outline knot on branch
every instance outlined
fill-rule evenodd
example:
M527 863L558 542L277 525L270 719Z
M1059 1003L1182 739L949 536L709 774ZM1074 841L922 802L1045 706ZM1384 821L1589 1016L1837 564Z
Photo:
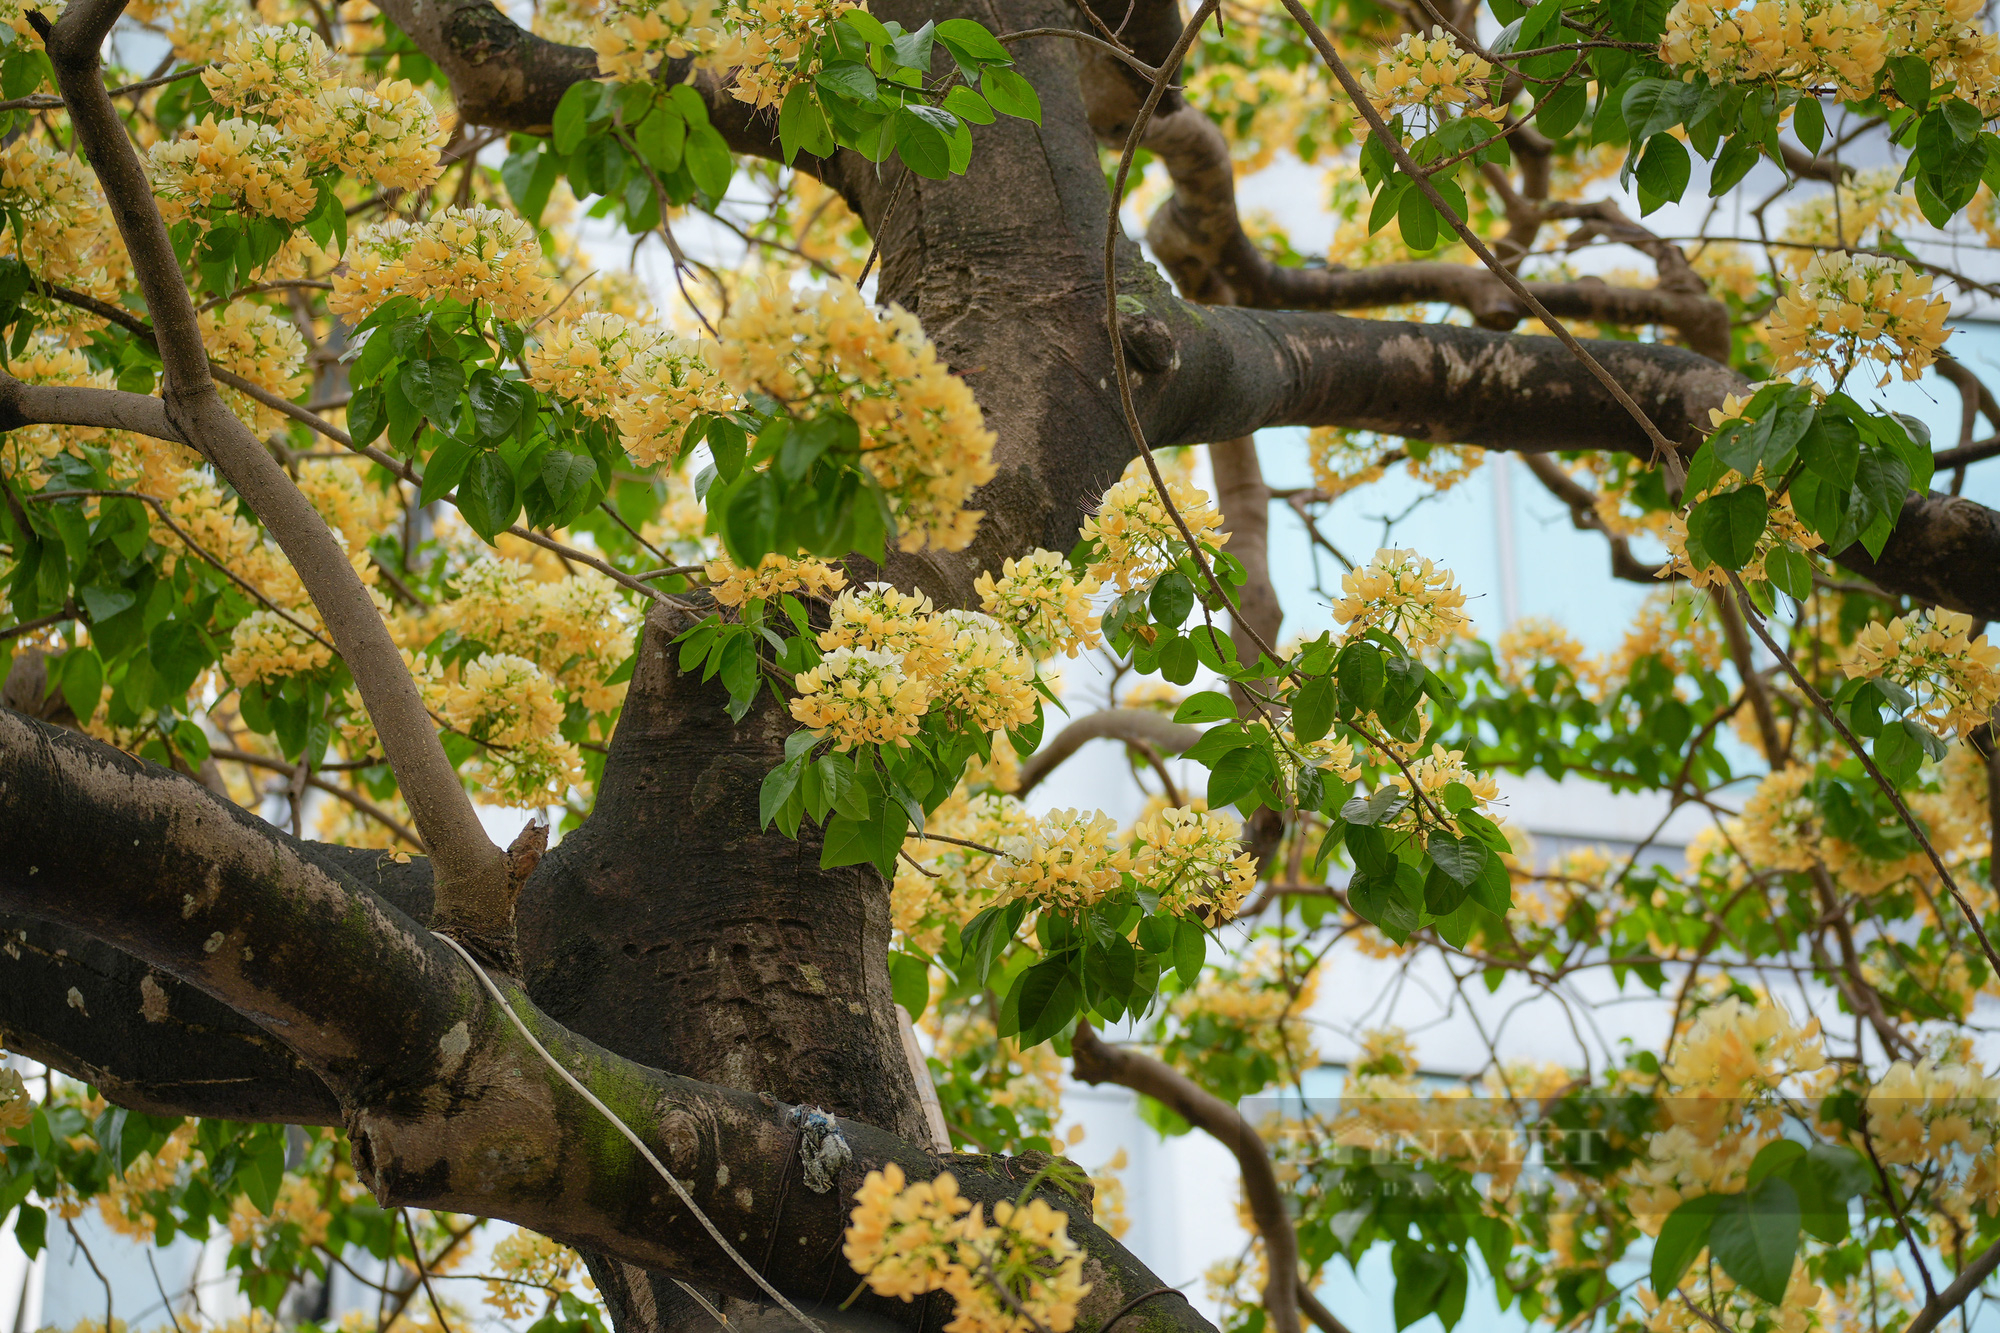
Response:
M1178 368L1178 354L1171 330L1163 319L1149 312L1122 313L1119 322L1120 338L1128 358L1133 366L1144 373L1159 374Z
M794 1106L789 1114L790 1123L800 1133L799 1152L804 1183L813 1193L824 1194L831 1190L838 1181L840 1173L853 1160L853 1154L834 1117L819 1107Z

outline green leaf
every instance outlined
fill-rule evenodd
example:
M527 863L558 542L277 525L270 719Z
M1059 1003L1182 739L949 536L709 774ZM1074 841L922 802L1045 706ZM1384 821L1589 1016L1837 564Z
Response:
M588 118L597 106L604 86L590 80L582 80L571 85L564 93L554 114L552 125L552 139L557 152L566 155L573 153L588 132Z
M1354 827L1370 828L1400 811L1408 802L1402 791L1392 784L1386 783L1365 798L1357 797L1346 802L1341 811L1341 818ZM1350 844L1352 839L1352 829L1350 829Z
M1452 1276L1453 1260L1445 1254L1436 1253L1416 1243L1405 1241L1397 1244L1390 1255L1395 1279L1395 1287L1392 1303L1397 1333L1434 1312Z
M1173 716L1173 721L1180 723L1204 723L1236 718L1237 713L1236 706L1229 696L1217 691L1200 691L1190 696L1179 705Z
M1012 1012L1024 1048L1048 1039L1074 1016L1080 999L1078 988L1067 956L1046 958L1027 970L1016 983L1006 1007Z
M1793 129L1796 136L1809 154L1817 155L1825 134L1825 123L1823 109L1816 95L1809 94L1800 98L1794 109Z
M1730 570L1741 570L1753 557L1768 520L1768 503L1762 487L1750 485L1705 499L1690 512L1687 525L1690 536L1699 542L1710 560Z
M930 995L929 964L923 959L899 950L890 950L888 957L892 983L892 993L895 1001L907 1011L913 1021L921 1018L927 1007Z
M870 862L875 858L876 839L868 821L845 813L835 813L826 825L820 865L823 869Z
M1755 138L1744 132L1730 138L1717 156L1710 171L1710 198L1717 198L1734 188L1756 164L1761 155L1760 147Z
M598 466L591 456L560 449L550 449L543 459L538 478L550 501L552 512L541 521L552 526L566 526L591 498L598 475Z
M1411 188L1403 193L1397 207L1397 218L1401 237L1409 248L1419 253L1429 252L1438 244L1439 218L1436 210L1421 189Z
M465 373L458 361L442 358L428 358L406 364L399 378L399 384L411 404L432 421L447 429L455 423L460 395L465 388Z
M1685 145L1670 133L1657 133L1649 140L1635 173L1642 201L1642 217L1666 203L1679 200L1685 190L1691 175L1691 158Z
M351 439L356 446L367 445L379 438L387 424L387 411L382 391L378 385L368 385L357 388L353 393L346 410L346 426Z
M1211 770L1206 795L1210 808L1219 810L1250 794L1259 782L1270 776L1270 762L1263 750L1254 746L1246 746L1229 752Z
M993 123L997 117L988 102L971 88L963 85L955 85L945 96L943 107L964 121L982 125Z
M834 136L824 114L814 99L807 84L800 82L792 86L781 105L779 119L780 141L785 160L789 164L801 150L817 157L829 157L835 146Z
M1173 941L1173 959L1175 972L1183 987L1193 987L1198 980L1207 958L1207 935L1199 922L1191 918L1181 918L1176 928Z
M1014 62L1009 50L982 25L975 21L963 18L952 18L936 24L935 36L974 62L1008 65Z
M1650 1274L1652 1289L1663 1305L1668 1301L1697 1255L1707 1245L1719 1195L1706 1195L1681 1203L1667 1217L1654 1244Z
M855 30L868 43L878 45L887 45L893 41L892 35L880 21L864 10L857 9L848 11L842 15L841 20Z
M945 135L935 124L915 114L915 108L904 108L897 111L895 118L896 150L906 165L917 174L928 179L941 180L950 176L950 147Z
M670 101L659 105L634 131L633 140L642 158L662 176L669 176L678 171L682 163L687 135L687 123ZM798 93L804 85L795 85L792 93ZM790 106L792 96L788 94L786 106ZM781 134L783 129L783 112L781 112Z
M483 540L491 544L498 533L510 526L519 507L514 477L497 452L481 451L471 457L457 489L457 505L462 515Z
M698 189L713 199L722 199L733 175L733 163L726 143L718 130L705 122L690 128L685 148L685 164Z
M1754 1187L1766 1178L1787 1173L1792 1165L1807 1154L1805 1146L1792 1140L1780 1139L1765 1145L1753 1158L1746 1176L1746 1186Z
M1162 629L1178 629L1185 621L1195 602L1195 590L1190 580L1178 570L1170 570L1155 582L1148 598L1148 610L1154 622Z
M1342 649L1335 666L1340 695L1358 712L1372 712L1381 704L1387 683L1386 666L1381 649L1365 640L1355 639Z
M1308 680L1299 690L1292 700L1292 725L1295 739L1302 744L1310 744L1323 738L1329 730L1333 721L1335 685L1333 677L1319 676Z
M1786 1180L1771 1178L1740 1194L1718 1196L1707 1244L1717 1263L1741 1286L1775 1305L1783 1300L1800 1243L1802 1219L1795 1191Z
M1771 583L1796 601L1802 601L1812 594L1812 566L1807 557L1788 547L1774 547L1765 557L1764 568Z
M89 721L99 707L105 675L103 663L94 649L86 646L71 649L62 655L60 687L63 698L80 723Z
M1925 756L1921 725L1903 718L1885 727L1875 739L1872 748L1872 757L1885 776L1897 787L1905 786L1916 776Z
M1579 123L1588 103L1588 86L1583 80L1573 80L1564 84L1549 95L1536 115L1536 127L1544 135L1554 139L1560 139L1570 134Z
M994 110L1002 114L1041 123L1041 109L1038 96L1030 83L1023 77L1009 68L988 67L980 72L980 90Z
M1425 847L1434 863L1451 879L1459 885L1469 887L1478 879L1487 857L1487 849L1477 839L1467 838L1462 840L1443 830L1431 832Z
M815 81L819 87L829 92L871 104L878 100L879 86L875 75L863 64L853 61L842 60L831 62L818 73Z
M1860 452L1860 437L1854 423L1844 415L1829 408L1816 413L1812 426L1800 436L1797 445L1800 460L1814 473L1844 491L1854 484Z

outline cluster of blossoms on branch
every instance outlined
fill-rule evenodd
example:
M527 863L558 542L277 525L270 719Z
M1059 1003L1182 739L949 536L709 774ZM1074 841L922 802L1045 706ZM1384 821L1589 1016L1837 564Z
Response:
M1844 101L1862 101L1873 95L1889 61L1914 55L1938 68L1937 82L1956 79L1960 95L1990 111L2000 95L2000 41L1980 24L1981 6L1974 0L1759 0L1745 6L1720 0L1678 0L1667 16L1660 58L1691 76L1698 72L1719 83L1768 80L1792 86L1834 86Z
M1940 609L1917 615L1870 623L1860 630L1843 665L1848 675L1889 680L1915 695L1915 707L1926 725L1942 738L1961 736L1991 720L1994 707L2000 700L2000 648L1990 644L1984 634L1971 638L1972 619L1965 614Z
M621 83L647 82L664 60L692 58L697 68L734 76L730 86L733 96L759 109L776 106L794 84L809 80L819 67L814 45L842 14L867 7L850 0L656 0L619 0L598 16L587 40L597 53L599 73Z
M1917 380L1953 332L1944 326L1950 310L1949 301L1933 292L1933 278L1896 259L1881 256L1829 253L1815 256L1778 304L1769 326L1768 341L1777 358L1775 369L1782 374L1824 366L1835 369L1837 385L1864 358L1882 366L1881 386L1887 386L1895 369L1907 380Z
M339 62L314 32L301 24L243 29L224 42L216 65L202 76L215 101L242 114L218 121L212 114L175 139L153 145L147 160L166 220L203 219L218 206L296 223L318 205L314 175L331 170L372 180L382 188L416 190L434 182L442 170L438 153L449 135L426 98L407 81L383 80L372 90L343 87Z
M1067 1216L1039 1198L994 1204L990 1224L982 1207L964 1198L948 1171L928 1181L907 1182L902 1169L894 1163L870 1172L857 1194L842 1249L849 1263L875 1293L908 1301L931 1291L945 1290L956 1307L947 1333L1065 1333L1075 1325L1077 1306L1091 1288L1082 1278L1083 1254L1067 1234Z

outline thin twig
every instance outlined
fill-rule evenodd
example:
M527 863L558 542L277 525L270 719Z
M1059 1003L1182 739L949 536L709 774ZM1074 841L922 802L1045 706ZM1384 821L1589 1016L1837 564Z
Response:
M997 35L997 40L1004 44L1029 38L1046 36L1063 37L1102 49L1126 64L1149 80L1158 80L1159 70L1147 64L1130 51L1084 31L1065 28L1043 27Z
M1778 659L1794 682L1835 729L1897 811L1903 823L1918 840L1977 939L1990 966L2000 975L2000 959L1976 912L1966 899L1923 827L1855 735L1797 667L1787 651L1778 645L1768 632L1735 571L1727 573L1748 624L1770 652Z
M1410 156L1397 135L1393 134L1319 25L1297 0L1282 0L1286 8L1304 32L1376 138L1438 213L1472 251L1586 368L1646 434L1671 483L1677 490L1685 474L1675 446L1609 371L1555 318L1509 268L1497 259L1474 230L1451 209L1427 174Z

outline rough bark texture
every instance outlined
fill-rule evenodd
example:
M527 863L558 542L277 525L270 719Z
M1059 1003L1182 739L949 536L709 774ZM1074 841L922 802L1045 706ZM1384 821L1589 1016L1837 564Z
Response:
M755 1298L755 1287L625 1141L534 1052L456 953L381 895L190 780L69 732L0 711L0 908L85 932L194 987L281 1038L336 1098L355 1150L355 1168L384 1204L439 1208L503 1218L642 1268L670 1271L736 1296ZM574 1034L541 1012L511 978L495 981L554 1058L619 1114L686 1185L699 1207L782 1289L819 1301L851 1290L856 1280L838 1252L849 1197L865 1171L895 1160L914 1178L935 1174L943 1162L860 1121L838 1123L852 1158L822 1190L806 1183L790 1105L644 1067ZM1090 1223L1076 1200L1056 1198L1089 1256L1086 1273L1096 1284L1078 1324L1087 1333L1157 1279ZM981 1158L949 1158L969 1196L990 1202L1018 1191L1018 1176ZM1198 1330L1207 1325L1177 1303L1149 1307L1140 1327ZM924 1309L863 1295L860 1306L903 1326L915 1326Z
M783 759L784 738L796 725L767 691L739 725L729 721L722 684L679 672L671 641L689 622L662 608L648 620L631 693L618 727L592 820L551 852L523 895L518 914L526 983L540 1007L571 1028L640 1063L786 1101L820 1105L918 1142L927 1136L916 1090L902 1050L886 963L890 930L887 882L869 865L819 870L820 838L808 822L797 843L758 829L759 784Z

